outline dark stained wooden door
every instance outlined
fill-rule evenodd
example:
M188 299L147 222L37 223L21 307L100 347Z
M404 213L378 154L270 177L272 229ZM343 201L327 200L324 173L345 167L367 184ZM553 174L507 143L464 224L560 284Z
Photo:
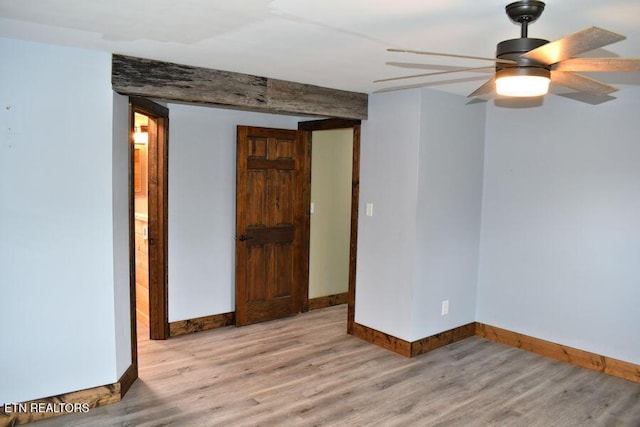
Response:
M236 230L236 325L245 325L293 315L301 311L301 300L300 291L303 268L302 244L304 143L302 131L238 126L237 149Z

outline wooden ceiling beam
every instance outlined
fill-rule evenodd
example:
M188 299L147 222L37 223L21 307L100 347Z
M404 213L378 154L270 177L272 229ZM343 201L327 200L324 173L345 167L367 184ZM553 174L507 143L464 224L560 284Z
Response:
M126 95L161 99L169 101L204 104L271 113L279 113L367 120L368 94L345 91L245 74L211 69L114 54L112 58L112 86L116 92Z

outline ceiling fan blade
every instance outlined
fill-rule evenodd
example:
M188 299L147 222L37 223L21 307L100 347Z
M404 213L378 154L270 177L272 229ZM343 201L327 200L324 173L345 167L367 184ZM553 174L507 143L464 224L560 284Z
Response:
M493 77L473 92L472 93L467 96L469 97L481 97L492 96L495 90L495 77Z
M556 94L559 96L576 101L592 105L598 105L617 99L613 96L609 95L598 95L590 94L583 92L574 92L572 93L566 93Z
M448 71L457 69L462 67L442 65L436 64L428 64L408 62L385 62L386 65L388 65L400 68L413 69L421 69L443 71ZM479 67L476 69L468 69L471 71L481 71L486 69L492 71L496 69L493 65L489 65L485 67Z
M559 71L573 71L596 72L627 72L640 71L640 58L572 58L559 62L555 69Z
M551 82L563 86L582 92L598 95L606 95L617 91L618 89L602 82L572 72L562 71L556 71L551 71Z
M392 52L408 53L424 55L436 56L451 57L456 58L469 59L489 61L496 63L512 64L516 64L516 61L503 59L482 57L462 55L451 54L423 51L400 49L388 48L387 51Z
M406 85L388 87L380 88L372 92L374 93L381 93L402 90L409 89L422 88L442 86L444 85L462 83L475 82L483 78L480 76L473 77L456 78L444 80L435 80Z
M587 52L626 39L626 37L597 27L590 27L544 45L522 55L522 57L539 62L546 65L554 64L582 53Z
M374 80L374 83L384 82L391 81L407 79L412 78L424 77L440 75L453 73L460 72L471 71L475 71L495 68L491 66L489 67L484 67L462 68L457 68L448 70L429 73L404 76L382 79Z

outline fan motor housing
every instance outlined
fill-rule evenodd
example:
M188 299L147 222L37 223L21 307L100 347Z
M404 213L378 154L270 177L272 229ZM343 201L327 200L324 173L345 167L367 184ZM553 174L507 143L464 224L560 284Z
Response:
M535 38L517 38L503 41L497 44L496 57L500 59L508 59L516 62L516 64L512 64L496 63L496 71L497 71L507 68L517 68L526 67L537 68L549 71L551 67L537 61L522 57L522 55L532 50L549 43L549 41L547 40Z

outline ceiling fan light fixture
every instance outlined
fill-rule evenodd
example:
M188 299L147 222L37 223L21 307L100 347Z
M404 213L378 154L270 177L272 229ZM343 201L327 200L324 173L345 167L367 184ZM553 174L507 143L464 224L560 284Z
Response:
M523 67L519 68L507 68L496 71L496 91L498 95L513 97L531 97L542 96L548 93L550 81L550 71L544 68L528 67Z

